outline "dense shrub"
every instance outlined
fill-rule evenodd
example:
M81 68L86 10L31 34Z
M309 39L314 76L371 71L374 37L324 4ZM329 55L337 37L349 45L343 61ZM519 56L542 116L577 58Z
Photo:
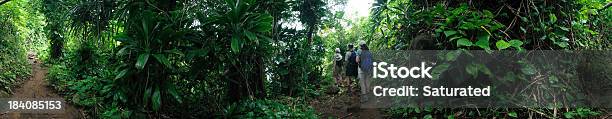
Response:
M299 118L303 119L304 118L312 119L317 117L314 110L305 105L287 105L271 100L246 100L232 104L225 109L220 117L229 118Z

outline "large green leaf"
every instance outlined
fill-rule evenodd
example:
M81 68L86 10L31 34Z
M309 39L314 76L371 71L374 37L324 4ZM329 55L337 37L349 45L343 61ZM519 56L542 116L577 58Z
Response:
M453 35L457 33L457 31L451 30L448 30L444 31L445 36L448 37Z
M517 118L518 116L516 112L508 112L508 116L512 117Z
M256 35L253 33L247 30L244 31L245 37L246 35L248 39L252 41L256 41L257 39Z
M144 54L140 54L138 57L137 61L135 65L136 68L140 70L144 68L148 60L150 54L148 53L142 53Z
M512 47L518 48L522 47L520 46L523 45L523 42L519 40L510 40L509 43Z
M474 78L478 76L478 67L474 64L472 63L468 65L465 67L466 72L472 76L472 78Z
M463 46L471 46L474 44L472 42L465 38L462 38L457 41L457 45L458 47Z
M511 46L509 43L503 40L498 40L496 43L496 47L500 50L506 49L507 48Z
M152 88L149 87L148 89L147 87L144 93L142 99L143 97L143 101L145 104L149 104L150 98L151 100L152 92Z
M231 40L231 48L233 52L238 53L240 51L240 47L242 44L239 38L237 37L239 36L233 36Z
M157 111L160 108L161 104L161 97L160 90L159 88L155 88L155 91L153 93L151 99L152 97L152 104L153 110Z
M555 23L557 20L557 18L555 14L551 13L552 14L549 14L550 21L551 23Z
M161 54L153 54L153 55L157 60L157 61L161 63L165 66L169 68L172 68L171 64L170 63L170 62L165 55Z
M125 76L129 70L130 69L126 68L124 69L118 73L114 79L116 80L121 78Z
M489 40L488 39L486 40L480 39L474 44L477 46L481 48L486 50L490 50L489 44Z
M442 63L444 64L440 64L436 66L432 69L432 80L436 80L439 79L441 74L447 70L448 70L448 69L450 66L450 64L446 63Z
M448 52L446 53L446 57L444 59L447 61L455 61L458 56L461 55L462 51L463 50L456 50L454 51Z
M259 21L256 25L255 31L260 32L266 32L271 30L272 28L272 23L273 17L269 14L262 14Z

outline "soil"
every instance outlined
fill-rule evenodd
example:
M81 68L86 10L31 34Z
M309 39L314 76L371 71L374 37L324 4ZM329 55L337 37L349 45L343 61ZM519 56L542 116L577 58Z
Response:
M360 99L354 91L350 96L346 91L341 91L337 94L327 94L314 100L310 102L310 105L318 112L320 117L324 119L328 118L351 119L378 119L385 118L380 109L365 108L361 108ZM346 87L342 88L345 89Z
M29 80L25 80L25 83L21 84L21 86L16 88L13 94L10 98L63 98L62 96L58 95L55 91L49 84L46 80L44 80L47 74L47 69L41 66L41 63L34 58L30 57L32 65L32 76ZM71 119L84 118L84 114L82 110L74 107L74 106L68 103L63 103L61 107L64 107L64 113L33 113L11 112L8 113L4 112L0 114L0 118L21 119Z

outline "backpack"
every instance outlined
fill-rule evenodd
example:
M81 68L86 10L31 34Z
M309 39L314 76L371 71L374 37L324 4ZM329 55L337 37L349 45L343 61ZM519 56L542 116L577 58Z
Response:
M343 65L343 60L342 62L343 58L342 60L342 55L338 53L335 54L335 59L334 59L336 63L337 66L340 67Z
M356 57L357 57L356 53L353 51L351 51L349 57L348 56L348 61L346 67L346 75L349 76L357 76L358 74L358 65L356 61Z
M372 71L373 65L372 56L370 52L368 51L362 51L360 55L360 67L362 70L363 71L368 72L368 73Z
M357 56L355 52L353 51L352 51L350 56L349 57L349 62L348 60L349 64L350 65L353 66L351 65L357 66L356 58Z

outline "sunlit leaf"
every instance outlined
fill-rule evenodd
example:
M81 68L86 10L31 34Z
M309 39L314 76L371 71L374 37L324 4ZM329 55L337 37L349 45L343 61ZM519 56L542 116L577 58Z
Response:
M135 65L136 68L140 70L144 68L148 60L149 56L149 54L147 53L142 53L144 54L140 54L138 57L137 61Z
M496 43L496 47L500 50L506 49L507 48L511 46L509 43L503 40L498 40Z
M518 118L518 116L516 112L508 112L508 116L516 118Z

